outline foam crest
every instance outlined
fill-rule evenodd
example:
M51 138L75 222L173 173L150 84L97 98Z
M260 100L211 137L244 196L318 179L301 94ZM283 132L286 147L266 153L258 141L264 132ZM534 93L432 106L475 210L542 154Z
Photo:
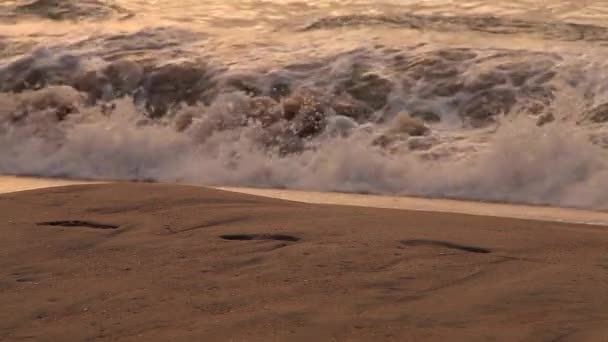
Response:
M0 67L0 173L75 178L185 182L209 185L244 186L458 198L608 209L608 197L602 190L606 185L608 133L603 124L608 120L608 94L604 61L590 50L585 54L568 46L548 52L530 49L419 44L361 44L328 47L329 43L312 40L337 25L334 19L319 21L304 32L291 33L307 37L296 56L290 44L279 47L259 46L246 56L225 58L219 52L202 55L200 47L210 48L218 39L181 28L154 27L111 34L96 34L31 51L2 61ZM545 25L524 21L501 19L497 23L510 34L537 32L567 41L570 34L582 34L585 41L595 32L601 40L605 31L591 26L563 24ZM462 30L491 29L493 19L375 16L374 25L406 26L417 22L438 29L457 24ZM346 26L366 26L371 19L366 16L348 18Z

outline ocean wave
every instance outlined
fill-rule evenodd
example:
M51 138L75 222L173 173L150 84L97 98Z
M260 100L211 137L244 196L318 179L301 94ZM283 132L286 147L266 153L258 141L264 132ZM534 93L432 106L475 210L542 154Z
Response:
M18 1L3 5L0 5L0 9L4 12L0 15L0 19L15 21L28 18L62 21L97 20L112 18L119 19L125 19L133 17L133 13L118 5L110 1L100 0L33 0L29 1Z
M360 122L381 122L403 111L428 123L441 122L457 127L483 127L493 123L501 116L516 113L538 116L550 112L557 96L573 93L581 98L581 112L603 103L602 96L606 90L594 72L600 72L604 65L552 53L499 49L445 48L440 49L416 48L395 49L383 47L361 48L306 62L278 64L272 70L226 66L217 61L192 58L170 60L163 58L150 59L148 54L140 55L143 50L158 51L160 40L148 32L109 37L104 41L90 39L88 43L104 47L101 54L90 55L89 49L80 42L77 50L55 49L39 49L0 67L0 91L16 93L57 85L69 86L86 95L88 106L128 96L151 118L160 118L178 111L182 106L210 105L222 94L240 92L256 103L256 110L270 112L263 115L272 117L271 112L282 111L288 119L299 117L300 110L315 113L342 115ZM172 48L172 39L163 39L163 48ZM601 115L587 115L597 122ZM122 55L116 56L114 51L123 51Z
M63 35L54 40L43 34L21 39L0 35L0 44L11 48L0 65L0 174L10 174L102 179L174 181L214 185L270 187L459 198L608 209L608 195L601 191L606 184L608 135L608 91L605 60L591 48L582 52L575 48L532 49L481 45L429 44L420 39L403 44L390 39L375 39L359 44L360 34L324 41L329 35L317 29L337 27L332 20L315 23L303 32L279 30L266 40L224 38L219 31L202 32L186 26L163 26L96 31L86 35ZM496 19L511 32L569 36L568 30L579 30L590 41L592 28L519 23ZM490 20L470 21L397 17L392 22L422 21L420 28L459 25L468 30L502 30ZM368 25L364 16L346 25Z
M100 54L91 56L86 44L81 42L77 49L51 48L36 50L0 67L0 145L0 173L66 177L193 182L204 184L272 187L462 198L607 209L608 197L602 191L608 169L604 161L606 134L602 124L606 117L603 65L565 54L502 49L434 48L422 46L399 49L384 47L363 47L322 58L276 66L272 70L226 66L213 60L137 58L137 54L127 57L106 59ZM107 40L127 45L141 33Z
M163 122L144 120L131 101L117 101L111 113L96 107L63 110L59 116L57 111L34 110L26 117L2 126L0 160L0 173L102 179L149 180L203 184L305 189L365 193L396 194L473 199L607 209L608 199L603 190L607 179L606 151L590 141L587 133L570 124L556 123L539 127L528 120L507 121L492 135L476 131L449 133L430 130L414 132L404 129L403 121L392 120L384 124L359 124L337 116L331 117L331 128L312 139L301 139L295 134L281 135L281 128L264 127L263 123L245 123L239 109L245 98L237 95L223 98L208 108L200 107L190 108ZM389 148L376 143L381 134L390 134L398 143ZM61 101L48 101L54 105L64 106ZM285 154L284 148L297 149ZM68 90L69 97L76 94Z

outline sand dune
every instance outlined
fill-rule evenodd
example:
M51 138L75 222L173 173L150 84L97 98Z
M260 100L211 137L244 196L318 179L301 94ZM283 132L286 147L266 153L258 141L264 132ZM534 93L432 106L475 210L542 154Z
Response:
M195 187L153 184L103 184L69 186L0 195L0 308L0 340L73 341L95 340L192 341L464 341L602 341L608 334L608 254L608 236L604 227L443 213L306 204Z

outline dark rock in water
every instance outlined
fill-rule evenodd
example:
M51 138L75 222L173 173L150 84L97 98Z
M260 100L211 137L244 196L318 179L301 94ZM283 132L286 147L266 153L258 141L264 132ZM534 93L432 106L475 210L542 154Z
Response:
M584 121L589 121L593 123L604 123L608 121L608 103L603 103L593 108L587 112L583 115Z
M438 114L432 111L418 110L419 111L414 111L410 114L412 118L416 118L422 120L426 122L440 122L442 117Z
M516 103L516 97L512 90L506 89L493 89L479 93L471 98L465 106L461 109L460 114L463 119L474 127L478 127L494 121L494 117L501 114L508 114Z
M375 110L383 109L387 102L388 96L392 90L392 84L390 81L372 73L367 73L360 67L356 67L351 78L342 84L343 89L354 98L365 103Z
M16 14L23 14L32 15L53 20L79 20L88 18L97 19L107 18L118 14L124 18L132 16L132 14L115 4L111 4L106 1L94 0L35 0L23 5L16 7Z
M182 64L180 65L168 65L161 67L147 75L143 82L146 101L146 107L150 116L154 118L162 116L168 111L180 103L185 103L188 105L193 105L199 102L203 93L210 87L209 80L207 76L206 70L203 66L194 64Z

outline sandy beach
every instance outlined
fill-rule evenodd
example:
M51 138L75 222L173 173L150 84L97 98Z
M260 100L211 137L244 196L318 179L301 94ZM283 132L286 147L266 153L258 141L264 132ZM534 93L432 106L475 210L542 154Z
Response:
M197 187L140 183L119 183L56 187L0 195L0 268L0 340L71 341L105 340L136 341L371 341L601 341L608 336L608 292L604 286L608 280L608 235L602 226L422 211L415 211L301 203Z

